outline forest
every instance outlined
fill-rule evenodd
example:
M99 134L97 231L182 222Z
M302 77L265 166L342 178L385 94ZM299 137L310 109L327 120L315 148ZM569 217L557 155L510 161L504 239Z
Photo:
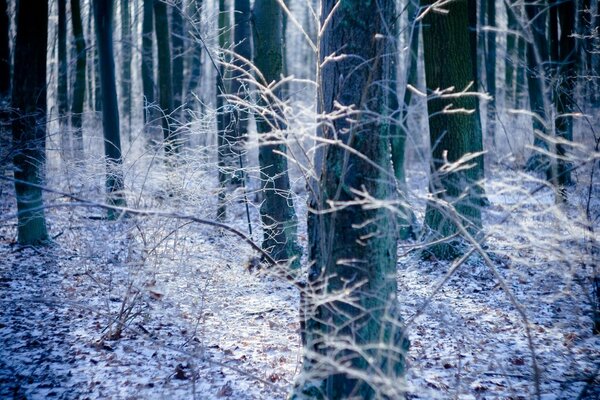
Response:
M0 0L0 399L315 399L598 400L600 391L600 0Z

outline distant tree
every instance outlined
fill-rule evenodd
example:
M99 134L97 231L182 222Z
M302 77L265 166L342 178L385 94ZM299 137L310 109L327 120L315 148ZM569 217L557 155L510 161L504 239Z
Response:
M113 29L113 15L114 5L113 0L94 0L94 17L100 68L102 97L102 105L104 140L104 145L106 161L106 187L109 206L127 206L123 193L124 185L123 179L119 114L116 86L112 35ZM121 213L110 210L108 214L109 219L116 219Z
M249 67L248 62L252 61L252 35L250 27L251 12L249 0L235 0L234 5L234 37L233 50L236 54L233 60L234 68L232 72L232 77L230 91L232 95L237 96L243 99L247 99L245 86L242 81L248 78L249 73ZM247 109L241 105L235 107L235 122L234 143L232 143L233 151L238 158L243 154L243 148L248 131L248 119L249 117ZM240 182L243 177L236 173L234 177L234 183Z
M80 160L83 159L84 148L83 143L82 118L83 110L85 99L86 77L86 66L87 60L86 47L81 16L80 0L71 0L72 26L76 50L76 73L73 88L71 111L71 123L73 131L73 149L75 158Z
M145 125L150 122L152 113L150 107L155 101L154 73L153 41L152 37L154 33L154 23L153 4L154 0L143 0L142 42L141 70L144 101L143 103L144 109L143 116Z
M12 106L15 112L12 124L13 142L15 153L13 161L18 214L18 243L25 245L41 245L48 240L42 193L41 188L29 186L28 184L42 185L45 161L46 115L46 61L47 51L48 1L32 0L19 0L17 4L16 17L17 30L14 51L14 62L12 94Z
M170 41L169 26L169 22L166 3L161 0L154 0L154 6L155 28L158 58L159 103L162 115L161 117L163 134L165 143L164 145L165 155L169 156L177 152L176 136L174 136L171 124L171 114L173 110L173 100Z
M496 126L496 109L497 105L496 98L496 43L496 0L481 0L488 2L487 9L487 25L486 58L485 62L486 68L486 79L487 93L491 98L487 104L487 123L486 130L487 135L492 141L492 145L495 146Z
M132 102L131 95L132 81L131 74L132 52L132 37L131 28L130 5L129 0L121 0L120 4L121 18L121 47L122 51L121 80L122 107L123 113L123 118L126 122L125 127L127 133L127 137L131 138L131 106Z
M171 26L172 30L171 34L172 56L172 77L173 99L173 109L174 114L173 121L177 126L180 121L181 109L183 98L184 64L184 25L182 12L183 0L176 0L172 3L171 16Z
M545 79L550 75L548 68L550 59L548 44L546 19L548 14L547 3L543 2L525 4L525 16L529 24L529 30L532 40L528 41L526 54L527 64L527 81L530 110L533 114L532 123L534 138L534 148L538 148L545 152L550 151L550 146L544 137L550 133L547 128L549 110L547 110L548 97ZM548 156L535 149L527 161L526 169L530 171L543 171L550 177L552 173Z
M58 37L58 52L57 99L58 111L61 123L64 123L63 117L67 114L69 109L68 86L68 71L67 48L67 26L66 3L67 0L58 0L58 27L57 31Z
M224 201L226 187L231 180L234 158L232 143L235 139L234 134L232 110L227 104L226 99L230 89L228 77L228 69L226 65L230 58L227 54L223 53L216 79L217 130L217 145L218 177L219 185L217 218L221 219L225 218L226 209ZM218 39L220 51L226 51L230 50L231 42L231 14L226 0L219 0L218 33Z
M479 156L470 161L471 167L454 171L444 171L445 163L453 163L470 154L482 152L482 140L481 127L477 118L478 100L474 95L447 96L435 94L439 90L452 90L453 95L466 89L475 90L473 83L475 79L472 45L473 41L468 32L469 20L467 1L462 1L445 4L446 13L428 12L423 20L423 42L427 89L429 93L428 106L432 168L429 186L432 195L449 203L454 207L462 219L459 223L464 224L470 231L477 231L481 226L482 189L479 185L483 175L483 156ZM456 221L449 217L446 210L438 203L429 201L426 209L425 224L431 231L432 239L445 238L457 232ZM445 242L429 247L429 253L438 258L450 258L455 256L455 248L452 244ZM422 6L427 7L436 2L432 0L421 1Z
M259 140L259 159L261 186L264 196L260 211L264 234L262 247L271 254L274 259L280 261L296 258L293 268L299 267L300 248L297 244L297 220L293 204L287 161L285 155L287 147L279 134L287 128L282 119L282 111L277 104L277 98L281 98L280 88L275 88L272 93L264 92L260 95L259 103L265 110L255 114L257 132L262 136ZM282 10L277 0L255 0L253 9L254 51L254 65L261 74L257 78L260 84L266 86L280 80L283 69L282 34Z
M388 29L395 23L394 0L367 1L363 0L323 0L321 4L321 23L325 22L333 11L335 16L324 26L319 45L321 70L318 82L319 113L340 113L338 106L347 107L345 115L339 115L320 128L323 139L342 142L345 146L329 145L325 151L323 165L310 206L308 231L309 241L309 287L304 303L305 333L304 372L297 383L295 398L346 399L402 398L401 376L404 372L404 360L408 345L398 312L397 295L397 227L393 213L386 207L362 203L368 195L381 202L396 201L389 145L390 120L391 112L386 84L393 64L394 33Z
M563 141L573 142L573 119L572 114L575 108L576 64L578 54L575 37L576 5L574 0L552 0L551 12L555 14L550 20L552 26L551 30L555 36L551 39L552 49L552 60L555 67L555 84L553 97L556 105L556 115L555 124L556 136ZM560 142L556 144L557 160L557 183L560 193L566 195L564 188L572 183L571 176L567 160L566 146Z
M202 53L204 49L201 42L197 39L194 39L197 28L194 27L192 37L193 41L189 51L190 56L189 65L189 78L186 91L185 112L185 117L189 123L192 119L192 115L191 111L195 102L195 95L197 90L201 83L202 67ZM188 4L188 16L195 26L199 26L201 19L203 7L203 0L191 0Z

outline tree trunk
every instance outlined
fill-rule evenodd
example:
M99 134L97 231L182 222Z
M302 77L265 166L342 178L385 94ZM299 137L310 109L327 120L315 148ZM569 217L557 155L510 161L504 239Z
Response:
M232 77L230 93L244 101L248 100L247 91L243 83L243 79L248 79L251 73L249 69L248 62L252 60L252 49L250 23L251 13L250 4L250 0L235 0L234 7L234 49L235 55L233 61L235 67L232 73ZM249 115L246 107L239 105L235 109L235 140L233 144L233 151L238 158L242 156L244 151L243 147L246 141L248 130L248 121ZM242 170L234 175L234 184L241 184L244 178Z
M475 165L463 171L444 172L443 167L448 163L455 163L467 154L482 152L481 126L477 117L477 97L470 95L462 95L456 98L446 98L433 93L439 89L445 90L454 87L453 93L462 91L469 87L475 79L471 47L472 43L468 31L469 22L467 2L454 2L447 5L448 14L428 13L423 21L423 39L427 89L429 93L428 106L432 165L430 181L430 192L443 202L428 202L426 212L425 223L431 231L431 239L435 240L447 237L457 232L456 220L448 215L451 211L446 204L451 204L462 219L461 223L472 231L477 231L481 226L482 189L479 185L483 175L483 156L479 156L469 162ZM456 257L456 247L449 243L440 243L429 248L429 254L437 258L446 259ZM455 109L464 109L470 112L442 112L448 107ZM422 6L430 6L435 1L422 1Z
M526 5L525 10L528 20L531 21L530 28L533 41L527 43L527 80L529 96L530 110L534 115L532 121L534 136L534 146L545 151L549 151L550 147L546 140L542 137L548 134L547 128L548 122L548 113L546 107L547 98L546 87L544 81L546 76L548 76L548 67L550 59L548 49L548 42L546 36L546 21L547 11L544 3L533 5ZM527 161L526 170L543 172L551 176L550 160L541 152L535 150Z
M120 4L121 12L121 33L122 55L122 60L121 71L122 71L121 82L123 118L126 122L125 127L127 133L126 137L131 141L131 103L132 105L131 92L132 85L131 76L132 48L131 19L130 16L130 4L129 0L121 0Z
M10 47L8 5L6 0L0 0L0 175L4 175L5 168L9 165L11 137L9 105L10 99L11 68Z
M571 115L575 110L575 102L576 68L577 50L575 38L575 11L576 5L574 0L562 1L556 6L559 18L560 37L557 44L558 54L556 76L558 83L556 87L555 100L557 111L555 122L556 136L564 141L573 142L573 119ZM559 143L556 145L557 159L557 183L559 193L563 199L566 195L565 186L572 184L565 144Z
M224 64L229 59L228 55L223 54L223 59L219 65L218 75L216 81L217 127L217 140L218 178L220 189L218 195L218 202L217 219L224 219L226 215L225 197L225 193L227 185L231 180L233 163L235 162L231 144L235 140L232 117L229 107L226 107L226 96L229 92L229 89L227 69ZM230 41L231 34L230 29L231 25L230 18L230 13L225 0L219 0L219 10L218 23L219 37L218 35L219 46L222 51L230 49L231 39Z
M73 145L74 155L77 160L82 160L84 155L82 121L82 117L85 98L86 74L86 44L84 36L81 15L80 4L80 0L71 0L72 26L77 55L76 64L76 73L73 91L71 110L71 123L73 131L73 137L74 143Z
M8 7L7 0L0 0L0 99L4 99L10 95L10 67L11 63L10 56L10 48Z
M335 15L325 27L319 43L321 70L318 83L319 113L339 113L336 104L353 109L321 126L323 138L342 141L345 146L329 145L325 150L323 168L320 175L315 197L311 200L308 231L309 239L309 284L304 301L304 315L306 320L304 370L298 379L295 398L346 399L403 398L401 381L408 344L398 311L396 274L397 228L393 213L385 207L360 204L364 193L378 201L386 202L396 200L389 145L391 111L385 81L393 64L394 33L386 29L394 24L394 0L343 0L335 11ZM320 21L326 20L336 4L337 0L323 0ZM344 56L322 62L332 55ZM365 158L348 151L348 146ZM371 11L378 6L377 14Z
M516 101L516 69L515 60L518 60L518 53L517 44L519 36L518 34L519 28L518 22L515 9L515 1L505 3L507 18L507 29L508 27L506 42L505 71L505 107L508 108L510 107L517 108Z
M413 92L406 87L408 85L417 87L418 71L418 59L420 28L420 23L415 19L418 15L418 0L409 0L407 8L410 27L409 40L409 53L406 64L406 81L402 105L398 105L398 85L396 79L396 71L398 63L398 49L394 48L393 64L390 73L390 106L393 111L392 117L395 122L390 127L390 135L392 162L400 196L404 203L401 208L401 214L398 220L399 230L399 239L404 240L415 235L416 218L410 206L407 202L407 189L405 167L406 141L409 133L407 125Z
M287 159L284 155L288 147L283 143L276 143L286 139L283 132L288 128L281 120L282 112L277 103L280 98L280 89L275 89L273 94L262 93L259 101L265 112L255 114L258 133L262 136L259 140L259 158L261 185L264 197L260 210L264 236L262 246L275 260L282 261L295 259L291 268L299 267L300 248L296 242L297 221L294 209L288 171ZM263 77L258 81L265 86L279 80L283 69L282 38L282 12L277 0L256 0L253 8L254 24L254 64Z
M171 115L173 111L173 97L171 67L171 57L169 27L167 8L166 4L160 0L154 0L155 31L157 44L158 58L159 102L162 115L161 117L163 134L165 143L164 144L165 155L168 157L178 152L178 144L172 130L171 121Z
M65 122L61 120L67 113L69 109L68 92L68 72L67 49L67 29L66 0L58 0L58 70L57 81L58 85L57 90L57 102L60 121Z
M142 39L142 47L141 66L143 93L144 99L143 105L144 109L143 111L144 125L148 124L153 118L154 114L151 109L155 101L154 74L153 42L152 35L154 34L153 11L153 0L143 0L143 6Z
M14 52L14 70L12 92L12 106L15 113L12 125L14 150L14 178L25 183L15 182L18 214L18 242L23 245L39 245L48 241L48 236L43 205L42 190L26 184L42 185L45 163L46 117L46 66L48 15L48 1L32 0L20 0L17 4L17 31Z
M188 85L186 90L185 115L187 122L191 122L193 119L192 113L189 111L193 110L193 105L195 101L195 93L198 89L201 83L202 65L202 59L201 55L204 50L202 44L197 40L192 43L190 53L190 68ZM203 0L191 0L189 4L189 17L195 26L200 26L202 22L201 20L203 5ZM195 31L198 28L194 28Z
M102 89L102 105L104 140L107 173L106 178L107 201L109 205L121 207L127 206L123 192L124 187L122 167L119 114L115 77L115 72L112 35L113 23L113 0L94 0L94 18L100 68L100 77ZM108 215L109 219L116 219L121 213L110 209Z
M496 37L496 33L494 30L496 27L496 9L495 0L485 0L488 2L487 9L487 25L489 29L487 33L486 71L486 77L487 93L491 98L487 103L487 136L492 140L492 144L495 148L496 120Z
M173 4L171 16L171 24L172 30L171 34L172 54L172 76L173 98L173 111L174 109L173 121L175 125L180 125L181 110L183 91L184 67L184 26L182 12L182 0L176 0Z

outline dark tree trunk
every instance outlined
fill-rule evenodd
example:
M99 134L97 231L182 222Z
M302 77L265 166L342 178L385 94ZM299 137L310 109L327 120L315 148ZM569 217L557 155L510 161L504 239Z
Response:
M99 113L102 112L103 104L101 86L101 70L100 59L97 39L93 51L94 57L94 107L95 111ZM91 1L97 1L93 0Z
M43 205L42 190L26 184L42 185L45 163L46 117L46 70L48 7L47 1L33 0L20 0L17 4L17 32L14 53L14 70L12 92L12 106L15 113L12 124L13 142L15 153L13 161L15 167L14 174L15 179L22 182L15 182L18 214L18 242L24 245L38 245L48 241L48 236Z
M510 107L517 108L516 101L516 73L517 65L514 63L518 60L518 51L517 47L519 27L517 17L515 1L505 3L507 18L507 27L508 29L506 43L505 72L505 107L508 108Z
M129 0L121 0L121 32L122 54L121 77L122 104L123 114L123 118L126 122L125 127L127 133L126 137L131 140L131 103L132 105L131 92L132 85L131 76L132 48L131 19L130 16L130 4Z
M160 0L154 0L155 29L158 55L159 103L162 115L161 117L164 140L164 150L167 157L172 155L177 152L177 145L176 138L173 134L171 123L171 114L173 110L173 97L171 67L171 57L169 27L167 8L166 4Z
M191 111L195 102L195 93L201 84L202 64L202 59L201 55L204 50L202 44L195 39L191 45L190 56L190 66L189 79L186 92L185 117L189 123L193 120ZM194 32L196 31L196 27L200 26L203 6L203 0L190 0L189 16L194 25Z
M486 80L487 92L491 98L487 103L487 136L492 140L492 144L495 148L496 120L496 37L496 33L494 30L496 27L496 9L495 0L483 0L488 2L487 9L487 25L489 29L487 33L486 72Z
M250 23L251 13L249 0L235 0L234 7L234 49L235 55L233 61L235 67L232 73L232 77L230 91L233 96L239 97L242 101L247 101L248 97L246 89L242 81L249 78L250 74L248 62L252 60L252 49ZM238 158L243 156L243 148L248 132L248 121L249 115L246 107L239 105L235 109L235 129L234 136L233 151ZM240 183L244 179L242 171L234 175L234 183Z
M286 157L282 155L286 153L287 147L284 143L274 143L286 138L283 133L287 127L281 121L282 113L273 96L280 98L280 89L275 89L273 95L262 93L259 105L265 108L265 113L255 114L257 130L261 136L259 143L259 160L261 180L261 186L264 196L260 211L264 234L262 247L278 261L291 260L296 258L291 268L299 267L300 249L296 241L297 221L293 204ZM264 79L259 82L265 86L280 79L283 67L282 38L282 10L276 0L256 0L253 8L254 24L254 64Z
M173 111L174 109L173 122L177 125L179 125L180 120L183 91L184 67L184 28L182 12L182 0L176 0L173 4L171 16L171 24L172 30L171 34L172 54L172 77L173 99Z
M72 25L77 57L76 60L76 74L74 83L71 110L71 123L73 131L74 149L74 155L76 159L82 160L84 154L82 124L82 117L85 98L86 74L86 47L81 16L80 4L80 0L71 0Z
M234 134L233 119L229 107L226 107L226 96L229 92L228 70L224 65L230 57L224 53L222 62L219 65L218 75L216 81L217 127L217 136L218 179L220 187L218 195L218 202L217 219L224 219L226 215L225 198L225 193L227 185L231 180L233 167L235 161L231 143L235 140ZM229 50L231 42L230 21L230 13L225 0L219 0L219 14L218 19L219 39L219 46L222 51Z
M106 185L108 204L114 206L127 206L123 192L124 186L123 177L118 103L116 87L112 32L113 26L113 0L94 0L94 18L99 59L102 90L102 106L105 156L107 164ZM110 220L118 217L121 213L111 210L107 213Z
M9 31L9 26L8 7L7 0L0 0L0 99L6 98L10 93L10 64Z
M142 39L142 50L141 65L142 81L144 101L143 104L144 108L143 112L144 124L148 124L153 119L151 109L155 101L154 72L153 45L153 41L152 37L154 33L153 12L153 0L143 0L143 6Z
M323 138L340 141L366 158L360 157L340 145L329 145L325 150L324 161L315 195L310 204L309 225L309 287L306 291L303 310L306 321L304 371L297 383L294 398L346 399L372 399L403 398L401 381L408 344L398 311L396 272L397 228L393 213L385 207L372 207L360 205L362 191L379 201L396 200L389 145L391 111L385 82L393 65L394 34L386 29L394 24L394 0L347 0L341 2L323 33L319 44L322 69L318 81L319 112L326 113L338 112L337 103L357 111L336 117L321 127ZM323 0L320 21L327 19L337 0ZM322 63L328 56L341 54L348 56ZM375 14L372 7L379 7Z
M10 93L11 73L10 68L11 64L10 55L8 5L6 0L0 0L0 175L3 175L5 169L9 163L10 155L11 131L9 127L10 123L10 117L8 109L10 98Z
M577 50L575 38L575 13L576 5L574 0L560 1L557 8L559 19L560 36L558 42L556 78L558 82L555 94L555 101L557 109L557 116L555 120L556 134L558 138L569 142L573 142L573 119L571 115L575 110L575 102L576 68ZM559 143L556 146L557 157L557 183L559 192L562 197L566 197L565 186L572 184L565 144Z
M447 5L448 14L428 13L423 21L423 39L427 89L429 94L428 105L432 167L430 181L430 191L439 199L451 204L462 219L461 223L472 231L478 231L481 225L482 188L478 185L483 176L483 156L479 156L469 162L475 164L470 169L454 172L442 172L446 162L453 163L470 153L482 152L482 139L481 128L477 115L477 98L472 95L463 95L457 98L446 98L433 94L437 89L445 89L453 87L456 93L465 89L475 80L471 48L472 42L468 33L469 19L467 2L454 2ZM431 239L441 239L457 232L456 221L447 214L451 211L441 202L429 202L426 211L425 223L431 231ZM448 243L440 243L429 248L430 254L437 258L451 258L456 255L455 247ZM445 113L444 109L449 106L453 109L466 109L472 112ZM434 1L422 1L422 6L430 6Z

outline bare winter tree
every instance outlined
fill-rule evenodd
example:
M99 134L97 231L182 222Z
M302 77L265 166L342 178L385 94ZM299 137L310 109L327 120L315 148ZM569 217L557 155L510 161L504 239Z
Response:
M17 33L14 54L14 68L12 92L12 105L15 113L12 124L14 155L14 166L15 188L18 212L18 240L21 245L37 245L47 242L48 236L41 188L28 185L28 182L40 186L43 182L45 158L46 124L46 57L48 14L48 5L47 1L27 0L19 0L17 10Z
M124 186L123 179L119 113L115 76L115 72L112 37L114 0L94 0L94 17L99 58L102 93L102 117L104 136L104 145L106 161L106 187L108 204L120 207L127 206L123 192ZM109 219L115 219L121 214L111 208L108 212Z
M296 398L346 399L401 398L403 389L398 380L404 372L404 357L408 345L397 309L396 255L398 230L394 213L382 205L397 202L389 145L392 112L387 84L389 71L394 64L394 1L328 0L321 4L321 22L323 29L319 44L321 70L318 83L319 111L325 115L336 113L335 117L323 124L319 136L329 144L325 151L309 213L309 288L304 300L305 336L304 371L297 383ZM364 19L368 13L372 18Z

